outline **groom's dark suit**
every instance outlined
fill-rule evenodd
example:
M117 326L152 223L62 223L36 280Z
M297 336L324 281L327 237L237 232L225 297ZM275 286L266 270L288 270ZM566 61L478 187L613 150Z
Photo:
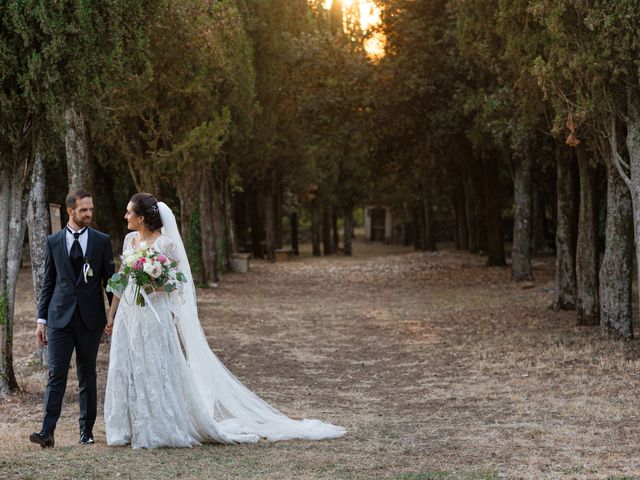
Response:
M114 271L113 254L109 236L88 227L81 235L88 235L82 258L71 259L66 235L71 235L66 228L47 237L44 281L38 303L38 319L46 320L49 357L49 378L45 396L45 414L42 431L53 433L61 411L71 357L75 348L76 362L79 385L80 423L80 432L91 432L96 418L97 404L96 361L99 344L106 321L103 290ZM92 271L86 282L81 268L87 262Z

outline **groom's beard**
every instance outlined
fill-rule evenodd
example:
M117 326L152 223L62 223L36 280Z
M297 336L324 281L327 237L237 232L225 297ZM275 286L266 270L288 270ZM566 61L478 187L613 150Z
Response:
M80 227L87 227L91 225L92 220L92 216L80 216L72 215L72 218L75 224Z

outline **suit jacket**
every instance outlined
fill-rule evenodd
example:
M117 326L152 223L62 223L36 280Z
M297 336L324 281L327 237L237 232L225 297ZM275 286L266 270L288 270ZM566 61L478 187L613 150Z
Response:
M104 328L106 320L103 291L114 272L114 264L110 236L88 227L87 245L84 257L94 274L85 281L82 273L76 278L67 248L65 229L48 236L46 241L45 274L40 296L38 302L38 318L46 319L48 327L63 328L72 320L77 305L84 325L91 330Z

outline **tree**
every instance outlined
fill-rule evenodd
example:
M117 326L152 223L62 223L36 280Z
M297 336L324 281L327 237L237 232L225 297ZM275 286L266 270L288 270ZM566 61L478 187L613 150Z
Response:
M575 146L584 143L586 149L578 153L591 152L605 165L613 163L621 177L630 187L634 216L634 230L638 231L637 211L640 203L634 202L633 167L627 171L625 167L632 164L620 156L619 121L623 121L627 139L625 147L632 161L636 147L634 126L637 122L638 86L637 72L634 63L639 43L637 28L640 23L640 15L634 2L624 2L592 4L585 2L556 2L538 1L533 4L532 13L546 27L553 45L546 58L540 58L537 62L538 73L550 97L555 99L556 124L559 128L567 118L567 142ZM613 168L607 168L609 188L607 194L607 224L616 228L614 232L607 232L606 247L600 278L604 278L604 272L612 273L615 280L608 281L591 294L595 299L587 304L597 306L598 300L603 300L599 313L602 326L625 336L631 335L631 310L629 294L631 283L628 233L622 227L628 219L628 206L624 196L615 189L617 183ZM589 163L581 159L583 186L589 182ZM589 207L590 200L582 193L584 201L581 209ZM592 306L585 320L594 319ZM611 308L615 301L624 302L616 308ZM590 279L594 277L592 270L584 277ZM639 237L636 232L636 247Z

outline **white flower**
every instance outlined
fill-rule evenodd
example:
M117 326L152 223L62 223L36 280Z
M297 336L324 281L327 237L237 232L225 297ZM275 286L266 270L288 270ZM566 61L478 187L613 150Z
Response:
M162 267L158 262L148 261L144 263L143 267L143 271L148 274L153 278L158 278L162 273Z
M153 264L150 262L148 261L144 263L143 267L143 271L146 273L151 275L151 272L153 268Z
M157 278L161 276L162 272L162 267L159 263L154 263L148 273L153 278Z

